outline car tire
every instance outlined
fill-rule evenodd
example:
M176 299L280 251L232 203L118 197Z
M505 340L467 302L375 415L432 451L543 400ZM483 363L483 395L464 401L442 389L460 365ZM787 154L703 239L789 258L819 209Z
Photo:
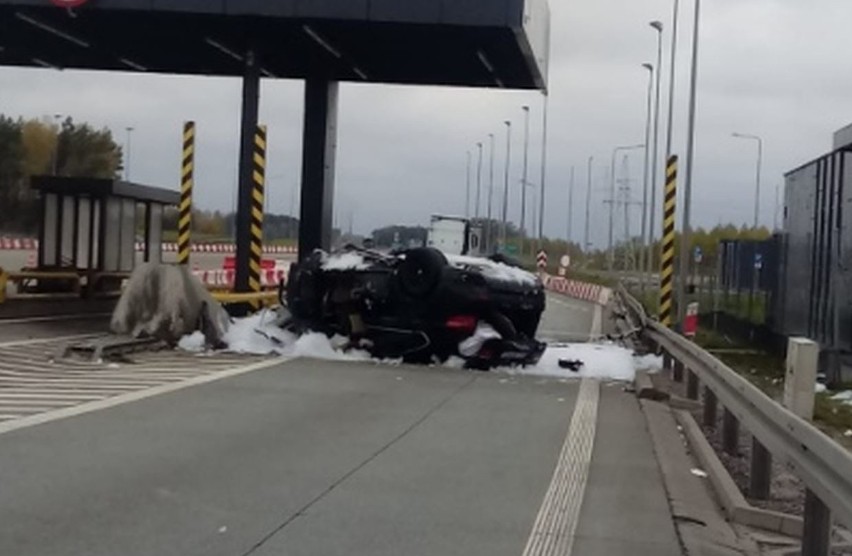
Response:
M416 298L427 297L438 286L444 269L449 263L442 252L436 249L427 247L410 250L405 253L405 258L397 268L397 277L400 289L409 296Z

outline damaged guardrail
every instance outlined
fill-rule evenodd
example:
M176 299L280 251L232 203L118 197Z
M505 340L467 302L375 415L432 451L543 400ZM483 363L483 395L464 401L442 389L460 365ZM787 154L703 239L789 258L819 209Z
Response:
M771 476L772 456L789 463L806 486L802 554L808 556L827 556L830 551L832 520L852 528L852 455L809 422L787 410L718 359L692 342L647 317L641 305L621 287L618 292L638 321L644 323L644 336L663 351L667 369L673 369L674 380L682 382L686 377L688 398L697 400L703 385L704 423L716 423L718 404L722 405L724 413L722 435L726 451L736 451L740 424L751 433L753 440L750 485L752 492L768 495Z

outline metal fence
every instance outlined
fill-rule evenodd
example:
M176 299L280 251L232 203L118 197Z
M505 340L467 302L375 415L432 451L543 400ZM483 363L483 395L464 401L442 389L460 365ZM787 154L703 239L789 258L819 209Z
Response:
M852 197L844 193L852 165L848 163L852 153L841 148L786 174L784 225L779 262L779 293L773 304L774 325L780 333L790 336L808 336L827 348L846 351L852 350L852 228L844 221L852 208Z
M648 319L641 305L621 287L619 291L634 320L643 325L645 337L664 353L667 367L677 382L687 381L687 395L692 400L704 399L704 422L715 426L719 407L724 412L722 436L726 450L735 451L742 425L753 437L750 483L755 491L769 492L773 457L789 463L807 488L801 553L806 556L825 556L829 554L833 521L852 528L852 455L810 423L792 413L769 397L718 359L698 346L657 323Z

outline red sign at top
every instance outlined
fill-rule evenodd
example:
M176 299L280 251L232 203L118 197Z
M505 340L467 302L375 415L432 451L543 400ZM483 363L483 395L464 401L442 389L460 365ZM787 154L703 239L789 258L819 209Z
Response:
M73 8L78 7L86 3L89 0L50 0L56 6L66 8Z

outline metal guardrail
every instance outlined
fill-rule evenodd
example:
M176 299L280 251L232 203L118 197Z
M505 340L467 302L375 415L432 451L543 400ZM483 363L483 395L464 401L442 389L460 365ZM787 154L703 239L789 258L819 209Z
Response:
M771 455L789 463L807 486L802 553L807 556L825 555L829 553L832 520L852 528L852 455L812 424L787 410L718 359L695 344L647 317L641 304L621 287L618 291L631 311L645 326L646 337L662 348L665 354L675 362L675 379L683 380L684 369L687 375L689 398L698 399L699 383L704 384L705 420L715 423L717 400L725 409L723 435L728 445L737 440L739 423L754 436L751 485L755 487L764 486L767 495L771 473Z

